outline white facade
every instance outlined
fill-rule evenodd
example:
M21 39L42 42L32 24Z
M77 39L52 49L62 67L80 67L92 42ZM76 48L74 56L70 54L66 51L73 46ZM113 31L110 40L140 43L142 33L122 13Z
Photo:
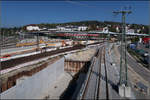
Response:
M125 30L128 34L129 27L127 26L126 25Z
M57 30L64 31L83 31L87 30L88 27L86 26L68 26L64 27L60 26L57 26Z
M108 32L108 27L104 27L103 30L103 32Z
M78 29L78 31L83 31L87 30L88 27L86 26L79 26Z
M65 31L65 27L61 27L59 26L58 25L57 30Z
M39 30L41 29L37 26L28 26L25 28L29 31L35 30Z
M137 33L140 33L141 29L137 29Z
M47 29L50 31L57 31L57 28L50 28L52 29Z
M72 28L65 28L65 31L73 31Z
M129 33L134 33L134 29L130 29L126 32Z
M117 25L116 30L118 32L120 32L119 27Z

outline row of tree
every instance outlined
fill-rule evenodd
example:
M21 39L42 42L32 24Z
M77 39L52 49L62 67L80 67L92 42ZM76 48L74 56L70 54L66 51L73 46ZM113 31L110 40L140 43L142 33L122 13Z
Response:
M13 28L1 28L0 30L0 34L6 36L10 36L17 35L19 31L20 32L22 29L22 27L15 27Z

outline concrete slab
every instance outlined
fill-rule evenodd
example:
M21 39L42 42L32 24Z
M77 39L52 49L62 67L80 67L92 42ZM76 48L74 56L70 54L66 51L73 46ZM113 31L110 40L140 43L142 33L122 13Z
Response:
M47 94L44 94L46 95L42 98L40 99L60 99L61 94L63 93L68 86L70 81L72 80L72 76L66 72L64 72L53 84L49 86L49 90Z
M113 56L112 56L110 51L112 47L112 44L110 44L106 49L106 65L107 73L108 81L109 95L109 99L121 99L121 98L118 92L118 88L119 76L119 71L116 64L115 63L113 59Z
M119 94L121 97L125 97L125 86L119 86Z
M131 87L127 87L129 86L125 87L125 97L130 98L131 98Z
M122 98L123 97L131 98L131 87L127 86L126 87L123 83L123 85L119 86L119 94Z
M105 79L106 81L105 76L105 71L104 64L101 64L101 75L100 86L100 90L99 99L106 99L106 82Z

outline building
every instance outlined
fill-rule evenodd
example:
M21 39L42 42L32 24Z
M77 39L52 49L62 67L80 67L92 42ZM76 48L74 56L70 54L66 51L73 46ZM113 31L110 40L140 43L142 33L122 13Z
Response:
M75 26L69 25L67 26L57 26L57 30L62 31L83 31L87 30L88 27L86 26Z
M98 27L97 30L99 31L103 31L103 27Z
M135 33L134 29L129 29L128 28L127 33Z
M137 33L141 33L141 29L137 29Z
M103 29L103 33L104 32L108 33L108 27L104 27Z
M57 28L51 28L49 29L47 30L49 31L57 31Z
M148 44L150 40L150 38L148 37L144 37L146 38L142 38L143 43Z
M116 28L116 32L120 33L118 32L120 32L120 27L118 25Z
M79 26L78 29L78 31L85 31L89 28L86 26Z
M61 26L57 26L57 30L61 31L65 31L65 27Z
M37 25L31 24L26 26L26 30L31 31L36 31L34 30L38 31L41 29L37 26Z

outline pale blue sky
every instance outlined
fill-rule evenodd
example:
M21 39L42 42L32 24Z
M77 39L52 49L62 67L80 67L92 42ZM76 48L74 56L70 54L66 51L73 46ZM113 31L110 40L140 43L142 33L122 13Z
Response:
M1 16L2 23L1 23L3 27L8 27L21 26L29 24L49 23L57 23L75 21L91 20L106 21L121 21L121 15L115 16L114 17L112 12L116 10L120 10L126 6L131 6L132 14L128 15L127 20L128 23L131 23L144 24L148 25L150 21L149 6L149 1L126 1L128 2L122 1L95 1L68 1L20 1L22 2L16 1L2 1L1 11L2 17Z

